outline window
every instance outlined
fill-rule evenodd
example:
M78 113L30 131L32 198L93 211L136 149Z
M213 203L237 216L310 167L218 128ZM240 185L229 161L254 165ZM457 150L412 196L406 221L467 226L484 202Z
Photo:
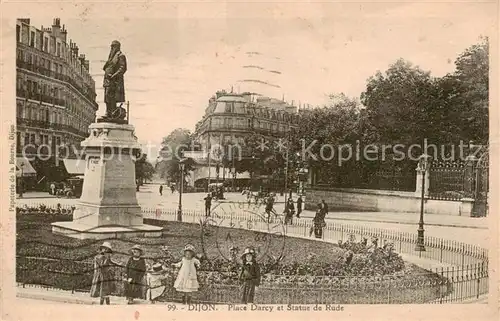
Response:
M225 105L225 112L230 113L234 112L233 111L233 103L231 102L226 102Z
M48 38L46 37L44 37L43 46L43 51L48 52Z
M61 44L59 43L57 43L57 56L60 57L61 55Z
M22 144L21 134L22 133L18 132L16 134L16 143L18 148L22 147L21 143Z
M23 116L23 108L22 104L18 104L17 107L17 117L22 118Z
M61 144L61 138L62 137L58 136L56 138L56 146L60 146Z
M20 42L20 26L18 25L16 25L16 41L19 42Z
M29 134L30 138L30 144L35 145L36 143L36 134Z
M249 128L252 127L252 120L251 119L247 119L247 123Z
M49 111L47 108L45 111L45 121L47 122L51 119L49 118L50 116Z
M35 32L32 31L31 33L30 40L30 46L33 47L35 46Z
M29 133L25 133L24 136L24 146L29 145L30 143L30 135Z

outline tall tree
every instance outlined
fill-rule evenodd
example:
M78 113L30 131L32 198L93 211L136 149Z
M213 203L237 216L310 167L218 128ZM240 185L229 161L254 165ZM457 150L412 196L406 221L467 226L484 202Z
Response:
M162 148L160 151L160 156L156 166L156 168L159 173L161 178L171 182L178 182L180 178L179 165L179 161L183 156L183 152L185 151L194 149L194 138L192 133L188 129L178 128L171 132L168 136L164 137L162 141ZM186 168L186 173L187 171L189 168Z
M360 104L354 99L348 97L343 94L331 95L329 103L323 107L301 110L299 114L299 118L298 129L291 132L291 148L289 154L289 173L296 173L297 167L308 166L313 169L325 180L329 180L329 177L339 172L346 172L346 168L339 168L338 156L339 151L346 152L342 145L348 145L353 146L359 137L358 131L360 114Z
M422 143L424 138L428 138L435 126L440 125L434 123L433 110L440 107L437 98L438 92L430 73L414 66L409 62L400 59L389 67L385 73L378 72L368 80L366 91L361 94L361 100L366 109L364 116L363 138L365 143L392 144L403 144L407 146L416 143Z
M153 175L155 172L155 170L153 166L147 159L147 155L141 152L140 157L138 157L135 163L135 170L137 183L139 186L143 185L145 181L150 180L152 179Z

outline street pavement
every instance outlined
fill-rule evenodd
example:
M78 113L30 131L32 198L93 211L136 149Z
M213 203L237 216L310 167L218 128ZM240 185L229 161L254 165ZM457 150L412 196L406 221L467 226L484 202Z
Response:
M477 218L431 214L426 214L424 219L426 235L467 243L487 248L491 246L488 230L489 218ZM357 212L335 211L331 210L325 219L345 224L377 228L396 230L401 232L416 233L420 213L386 212ZM163 195L158 193L159 185L149 184L141 187L137 195L138 201L142 208L157 209L177 209L179 200L179 192L172 193L168 188L164 188ZM34 192L25 194L23 198L17 200L18 206L43 204L54 207L59 203L63 206L76 205L78 199L56 198L47 193ZM183 193L182 198L182 209L204 211L204 193ZM218 211L238 211L238 207L234 204L241 202L246 203L246 196L239 193L225 193L226 199L219 204L214 201L212 206L218 206ZM284 208L284 196L277 195L276 213L282 213ZM314 216L314 211L303 211L301 217L311 220ZM265 211L262 206L259 211ZM296 195L292 196L296 200Z

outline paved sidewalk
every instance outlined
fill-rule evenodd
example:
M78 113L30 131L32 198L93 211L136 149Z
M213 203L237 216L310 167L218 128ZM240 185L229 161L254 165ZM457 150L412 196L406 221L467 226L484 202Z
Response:
M72 304L95 305L99 305L99 298L92 298L88 292L74 292L56 289L46 288L31 286L21 287L23 286L17 286L17 296L18 298L34 300L41 300L55 302ZM110 296L110 305L126 305L126 299L123 297ZM147 300L135 300L134 305L140 304L138 305L150 304Z
M419 213L389 212L337 212L331 211L325 219L347 221L353 221L372 222L398 224L413 225L418 224L419 218ZM461 228L488 229L488 218L476 218L455 216L432 214L424 214L425 225L432 226L452 227ZM303 211L301 216L314 218L314 212L310 211Z
M387 223L393 224L416 225L419 219L419 213L389 212L336 211L332 209L325 219L340 221ZM482 229L488 229L489 218L477 218L446 215L431 214L425 213L424 220L426 226L451 227L461 228ZM146 185L141 187L141 191L137 193L138 202L144 208L158 208L173 209L178 207L178 192L173 194L168 191L161 197L156 191L156 185ZM55 206L59 203L64 206L70 206L77 203L79 199L58 198L42 192L30 192L25 194L22 199L17 199L18 206L28 205L45 204L51 206ZM204 211L204 203L203 199L206 193L187 193L183 195L183 208L187 210L197 210ZM236 193L225 193L226 199L221 202L222 207L231 205L226 203L246 203L246 196ZM278 213L282 213L284 208L284 196L278 196L275 209ZM302 212L301 216L307 218L313 218L315 213L312 211L306 210ZM215 200L213 204L218 204Z

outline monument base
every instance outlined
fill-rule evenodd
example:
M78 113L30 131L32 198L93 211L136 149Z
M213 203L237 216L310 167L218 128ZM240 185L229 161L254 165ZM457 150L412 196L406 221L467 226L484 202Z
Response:
M157 226L142 224L143 225L125 226L114 225L91 227L72 221L66 221L62 222L56 222L52 223L52 233L63 235L77 239L100 239L121 238L144 237L152 238L154 237L162 237L162 228Z
M132 125L102 122L89 125L89 136L81 144L85 151L85 175L80 200L73 213L73 221L58 222L52 223L52 232L78 239L100 239L138 237L161 237L163 228L143 224L143 216L136 196L135 155L139 154L140 148Z

